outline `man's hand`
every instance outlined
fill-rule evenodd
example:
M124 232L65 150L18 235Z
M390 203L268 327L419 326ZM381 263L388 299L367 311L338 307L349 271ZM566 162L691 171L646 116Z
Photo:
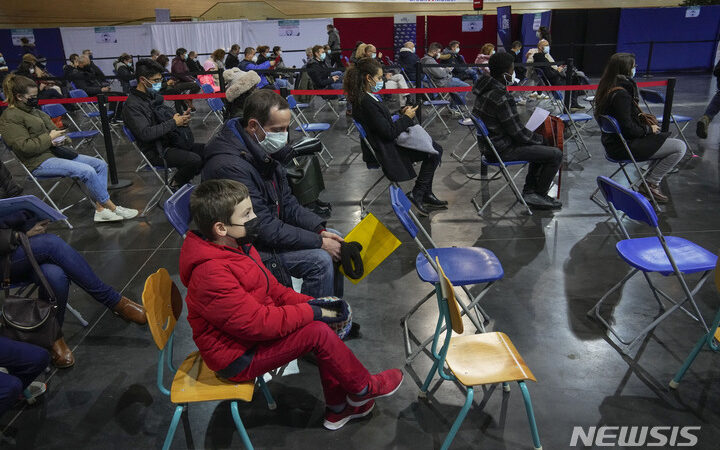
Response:
M339 76L335 75L334 75L331 77L334 82L337 82L339 80Z
M191 117L189 114L185 114L181 115L176 113L173 117L174 120L177 126L186 126L189 124Z
M108 92L112 89L111 88L107 86L102 88L101 87L101 92Z
M29 230L26 233L27 236L30 237L41 234L44 234L48 225L50 222L50 220L44 220L39 222L38 222Z
M167 84L168 86L172 86L175 85L176 81L172 79L168 79L170 80L167 80Z
M270 66L273 67L276 65L276 60L271 60L270 62Z
M321 248L329 253L335 263L341 259L340 254L341 242L335 239L327 237L322 237L322 244Z
M343 238L340 236L334 233L328 231L324 231L320 234L322 238L327 238L335 240L338 242L343 243L345 242Z
M657 125L651 125L652 133L654 134L658 134L660 131L660 127Z
M404 115L412 119L415 118L416 114L416 109L417 111L418 106L414 106L416 107L406 107L402 113Z
M450 59L452 55L447 53L446 54L442 54L437 57L437 59L442 60Z

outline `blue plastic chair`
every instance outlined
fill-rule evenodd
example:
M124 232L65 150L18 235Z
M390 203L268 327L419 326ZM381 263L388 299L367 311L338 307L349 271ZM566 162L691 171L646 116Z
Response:
M78 125L62 104L49 104L41 106L42 111L49 115L52 118L67 116L77 131L66 133L66 136L72 140L79 141L78 143L73 146L76 151L84 145L89 145L97 157L104 160L103 156L99 152L93 141L94 141L95 137L101 133L97 130L90 130L82 131Z
M435 288L438 303L439 315L431 350L433 365L427 376L419 394L419 398L426 398L430 384L436 372L442 380L452 381L462 386L466 390L465 402L441 447L442 450L448 449L473 403L474 387L501 384L506 395L510 390L509 382L517 382L520 387L526 409L534 450L542 450L531 400L525 381L536 381L535 377L507 335L500 332L491 332L472 335L453 336L453 331L459 335L465 331L455 294L453 285L444 272L438 257L434 261L441 279ZM443 338L442 329L447 329ZM492 364L492 368L488 369L488 363Z
M77 103L80 110L88 120L92 127L102 134L102 131L100 119L100 113L95 103L96 102L84 102L82 103ZM70 98L81 98L90 97L83 89L73 89L69 91ZM106 110L107 119L109 119L114 115L114 111ZM110 130L119 138L121 137L115 129L111 127Z
M221 112L224 110L225 106L221 98L206 98L210 110L205 116L202 121L203 125L211 114L214 115L219 122L218 126L223 124L223 118ZM203 84L201 86L203 93L208 94L214 94L215 92L213 88L210 84Z
M515 180L526 167L529 161L503 161L493 144L486 126L481 119L473 115L470 117L475 129L479 147L482 148L483 144L485 148L490 149L496 162L491 162L482 155L482 164L488 166L498 169L488 178L479 178L473 175L466 175L468 178L485 182L489 182L497 180L501 176L505 179L506 183L503 187L497 190L481 207L477 200L483 190L482 188L472 197L471 202L476 208L478 216L482 216L483 212L487 207L503 190L509 186L516 197L516 201L522 203L530 216L533 213L525 201L521 192L515 183ZM513 166L520 166L516 173L513 176L507 168Z
M645 336L677 309L681 309L689 316L700 323L707 333L709 330L693 297L702 286L717 263L717 256L694 243L679 237L671 236L665 237L659 227L656 213L646 198L608 178L602 176L597 178L598 185L609 206L611 212L618 224L624 238L615 245L619 255L632 269L623 279L609 290L588 312L588 316L597 318L623 346L626 353ZM600 309L604 301L638 272L642 272L655 298L663 312L632 339L626 341L618 333L600 314ZM649 276L650 272L666 276L674 275L678 280L686 298L679 301L672 298L655 286ZM654 229L656 237L631 238L619 213L624 212L629 218L646 224ZM699 281L691 291L686 282L685 275L702 273ZM687 302L692 306L693 312L688 311L683 305ZM670 307L666 309L662 302L661 297L670 303Z
M646 171L641 169L634 157L616 119L608 115L603 115L598 118L598 123L602 132L608 134L613 134L621 141L627 153L628 159L618 160L612 158L606 154L606 159L610 162L618 164L619 168L608 177L612 180L618 172L622 171L630 186L633 187L640 183L644 185L646 192L650 192L647 182L644 175L652 169L657 162L649 159L649 166ZM590 199L604 209L607 205L600 202L596 195L601 191L599 187L591 194ZM637 179L633 180L625 167L631 164L634 167L638 175ZM651 196L651 201L658 212L660 209L655 199Z
M292 119L291 124L294 122L299 125L294 130L301 132L306 136L311 136L319 138L322 133L330 129L331 125L328 123L310 123L301 110L294 96L290 95L286 98L290 107ZM329 163L334 157L323 143L321 141L322 149L318 154L325 167L329 167Z
M390 182L368 202L366 203L367 198L375 187L381 183L382 181L387 179L377 157L377 154L367 138L367 134L363 126L355 120L352 121L358 132L361 139L368 148L375 162L367 162L366 165L369 170L381 169L381 175L370 187L364 194L360 201L361 217L364 218L367 214L371 205L382 195L389 189L390 185L395 183Z
M670 117L678 132L690 152L693 152L690 144L684 134L685 129L694 118L689 116L672 114L671 113ZM655 114L650 107L650 104L665 104L665 98L663 94L656 91L644 89L640 89L640 94L649 112ZM662 116L656 116L659 124L662 124L664 118ZM681 128L680 124L684 124Z
M491 319L478 304L495 282L503 278L504 272L501 263L491 250L478 247L438 247L412 211L410 201L400 188L393 185L390 190L392 208L400 222L419 248L420 252L416 258L416 272L422 281L435 285L439 282L435 258L439 258L451 282L461 287L470 300L467 304L460 302L463 312L472 322L478 332L485 332L484 322ZM401 320L404 333L407 366L434 340L432 335L413 350L412 341L409 320L425 302L429 300L436 293L434 289L412 307ZM485 284L477 295L470 293L469 285ZM421 232L432 247L426 248L418 236ZM476 314L469 314L472 310Z
M161 183L161 186L150 199L140 215L144 217L153 208L158 205L162 198L163 193L166 192L172 197L173 192L169 185L170 183L170 168L165 164L162 166L153 165L138 145L135 137L131 131L127 126L123 126L122 129L125 135L140 156L143 162L144 163L137 169L146 168L152 172ZM162 170L163 175L159 174Z
M674 377L669 383L669 387L673 389L677 388L683 377L700 352L706 345L713 352L720 352L720 309L719 309L708 332L704 334L698 341ZM715 268L715 284L718 291L720 292L720 258Z
M189 183L183 186L179 189L165 201L164 210L166 217L175 230L183 237L185 237L192 219L190 212L190 198L195 186Z

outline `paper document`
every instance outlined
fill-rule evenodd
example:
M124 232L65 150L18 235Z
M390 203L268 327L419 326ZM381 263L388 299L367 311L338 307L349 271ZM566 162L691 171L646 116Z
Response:
M531 116L525 126L529 131L534 131L542 124L543 124L546 119L549 115L549 111L543 109L538 107L536 107L533 112Z

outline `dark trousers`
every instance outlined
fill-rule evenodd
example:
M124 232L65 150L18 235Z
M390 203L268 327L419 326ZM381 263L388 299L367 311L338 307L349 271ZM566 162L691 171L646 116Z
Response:
M397 146L398 151L405 153L413 162L422 162L419 170L413 190L413 194L418 200L422 201L424 195L432 193L432 185L435 172L441 161L443 149L439 144L433 141L433 147L438 151L438 155L434 155L427 153Z
M201 88L197 83L193 82L176 82L173 86L169 86L160 92L163 95L177 95L185 93L186 91L192 94L196 94L200 92ZM175 108L177 112L181 114L184 112L189 101L179 100L175 100Z
M331 64L331 66L335 68L339 68L343 67L341 61L341 53L340 49L334 50L336 49L332 49L332 52L330 56Z
M0 416L8 410L17 402L23 391L44 369L49 363L49 354L45 349L31 344L16 341L0 336L0 367L4 367L8 370L8 374L0 372Z
M203 163L202 155L204 151L204 144L194 143L190 150L183 149L172 147L166 148L165 161L169 167L178 169L171 182L177 186L181 186L191 181L194 177L200 173ZM163 160L158 156L156 152L148 153L148 158L154 166L164 166Z
M503 161L527 161L530 163L523 190L523 194L536 193L542 195L546 195L549 190L553 180L559 169L562 163L562 153L558 148L542 145L530 145L506 149L499 153Z
M62 326L71 281L90 295L96 300L112 310L122 298L117 291L100 280L84 258L68 244L58 236L48 233L32 236L29 240L31 249L42 271L55 294L58 302L57 320ZM11 254L11 264L10 279L12 284L27 283L33 283L39 285L39 281L27 257L24 249L21 245ZM45 295L41 290L41 295Z
M720 90L718 90L709 103L704 114L710 118L711 122L715 116L720 112Z

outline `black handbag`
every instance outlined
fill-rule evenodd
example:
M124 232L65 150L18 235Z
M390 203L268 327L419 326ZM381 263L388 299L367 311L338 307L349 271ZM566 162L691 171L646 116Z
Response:
M67 147L63 146L56 146L58 147L53 146L50 150L53 155L58 158L64 159L73 160L78 156L78 153L71 149Z
M56 319L57 311L57 301L54 293L39 266L32 252L27 236L23 233L17 233L28 258L41 284L49 298L30 298L17 295L10 295L9 289L10 283L10 252L5 255L3 288L0 294L2 301L2 311L0 315L0 335L18 341L34 344L44 348L51 348L54 342L62 336L60 326Z

